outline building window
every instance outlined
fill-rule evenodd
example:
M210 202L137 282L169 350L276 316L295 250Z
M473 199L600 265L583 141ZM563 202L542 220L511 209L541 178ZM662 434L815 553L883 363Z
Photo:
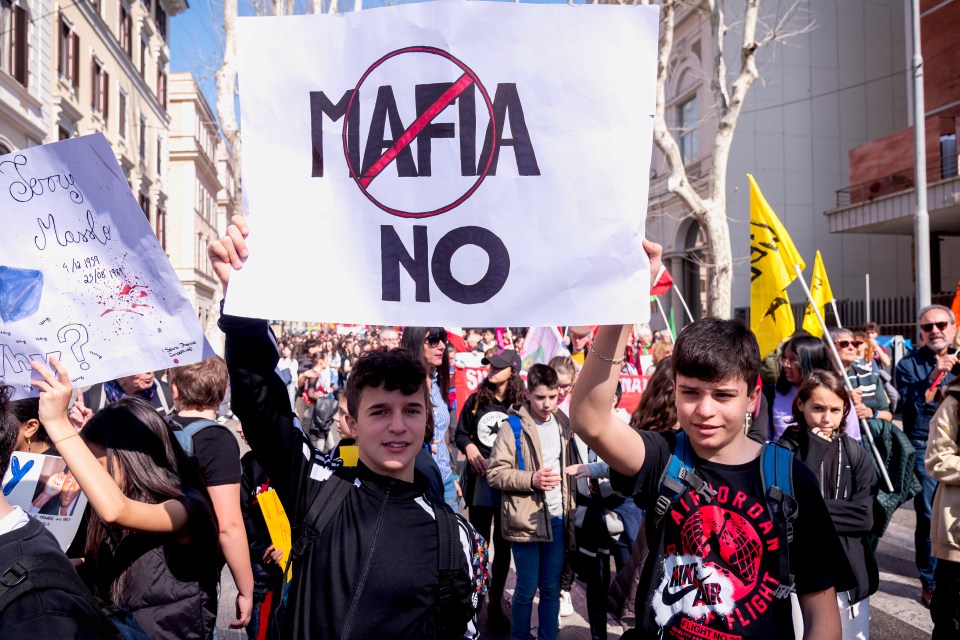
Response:
M161 4L160 0L155 0L154 5L154 20L159 34L162 39L166 40L167 34L167 15Z
M156 171L158 176L162 176L163 170L163 139L161 135L158 135L156 141Z
M140 116L139 156L140 160L144 164L146 161L146 150L147 140L146 136L147 124L146 116Z
M163 206L158 203L156 212L155 229L157 237L160 242L162 248L166 251L166 216Z
M118 133L119 139L124 140L127 138L127 94L121 89L118 94Z
M104 70L103 63L96 58L93 58L92 63L91 104L94 112L99 114L105 124L107 123L109 112L109 74Z
M58 126L58 140L61 141L69 139L71 136L70 132L62 126Z
M141 78L146 79L146 62L148 54L148 48L147 37L142 32L141 36L140 59L139 71Z
M94 9L95 12L99 15L101 12L101 0L91 0L91 5Z
M72 26L61 13L59 20L59 29L58 72L61 79L73 86L76 91L79 87L79 75L80 69L79 58L80 46L79 35L73 32Z
M682 158L685 165L690 164L698 159L697 125L698 113L697 99L695 95L682 103L677 107L678 141Z
M9 73L24 87L28 87L28 53L29 49L28 30L29 25L28 12L24 7L15 4L10 10L9 43Z
M958 175L958 160L960 160L958 156L957 134L945 134L940 136L941 174L941 179L953 177Z
M160 59L157 66L157 99L166 110L167 104L167 79L166 62Z
M123 49L131 59L133 59L132 48L132 18L128 8L121 1L120 8L119 41Z

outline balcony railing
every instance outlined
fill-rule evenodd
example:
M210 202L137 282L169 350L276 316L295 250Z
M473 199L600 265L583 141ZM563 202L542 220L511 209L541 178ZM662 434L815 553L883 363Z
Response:
M837 208L868 202L880 197L913 189L915 176L914 166L910 166L886 176L846 187L836 191L836 204ZM927 170L928 182L933 182L958 175L958 156L951 155L933 158L927 162Z

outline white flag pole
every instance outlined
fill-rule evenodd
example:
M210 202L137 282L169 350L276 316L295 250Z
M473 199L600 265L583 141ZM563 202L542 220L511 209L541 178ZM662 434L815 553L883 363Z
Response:
M676 337L669 323L668 318L663 307L659 296L655 296L655 301L663 319L668 331L670 334L673 342L676 342Z
M841 371L844 384L848 392L852 392L853 388L835 345L829 334L824 320L817 306L814 302L811 292L803 276L800 265L794 265L795 271L802 286L806 296L824 332L824 341L830 350L835 360L838 371ZM866 420L861 418L860 421L861 431L876 459L888 492L892 493L894 489L886 468L874 441L873 435Z
M836 299L831 299L830 304L835 316L838 328L843 328L836 304Z
M675 283L673 285L673 290L676 294L681 302L684 309L691 322L695 322L695 318L693 317L691 312L684 298L677 287Z

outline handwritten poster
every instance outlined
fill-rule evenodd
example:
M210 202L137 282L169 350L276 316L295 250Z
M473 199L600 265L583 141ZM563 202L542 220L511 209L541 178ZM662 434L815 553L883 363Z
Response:
M100 133L24 150L0 157L0 335L0 380L15 387L15 397L32 396L30 360L47 361L52 354L66 367L76 387L87 386L122 376L192 363L211 355L194 311L164 251L137 202L107 141Z
M4 496L10 504L18 506L44 524L56 538L62 549L66 551L76 535L87 501L78 483L66 466L66 462L61 457L18 452L12 454L11 463L0 484Z
M258 317L268 308L272 317L307 321L319 318L348 323L460 326L530 326L637 323L649 318L649 266L643 249L656 88L659 8L651 6L529 4L451 1L399 5L343 14L239 18L237 25L242 114L244 202L250 225L250 259L232 279L225 306L231 314ZM288 274L317 272L318 253L292 245L290 229L319 232L322 251L322 264L337 267L322 283L322 295L304 295L303 280Z

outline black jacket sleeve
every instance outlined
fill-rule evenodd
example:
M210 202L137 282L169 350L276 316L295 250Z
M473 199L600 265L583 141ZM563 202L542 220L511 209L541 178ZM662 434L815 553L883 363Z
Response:
M457 447L462 453L466 454L466 446L473 443L477 435L477 421L476 416L473 410L476 403L476 394L471 394L464 403L454 435L454 440Z
M851 495L849 500L840 500L832 499L824 500L838 534L849 536L866 535L872 531L873 523L874 499L878 490L878 477L867 450L862 450L855 461L851 460ZM862 446L855 443L849 443L853 446Z
M266 472L294 527L297 523L300 481L309 470L313 457L313 451L305 436L296 423L285 385L275 371L279 358L275 337L265 320L253 319L222 315L219 324L226 337L225 354L230 379L231 407L243 426L244 434L258 461Z

